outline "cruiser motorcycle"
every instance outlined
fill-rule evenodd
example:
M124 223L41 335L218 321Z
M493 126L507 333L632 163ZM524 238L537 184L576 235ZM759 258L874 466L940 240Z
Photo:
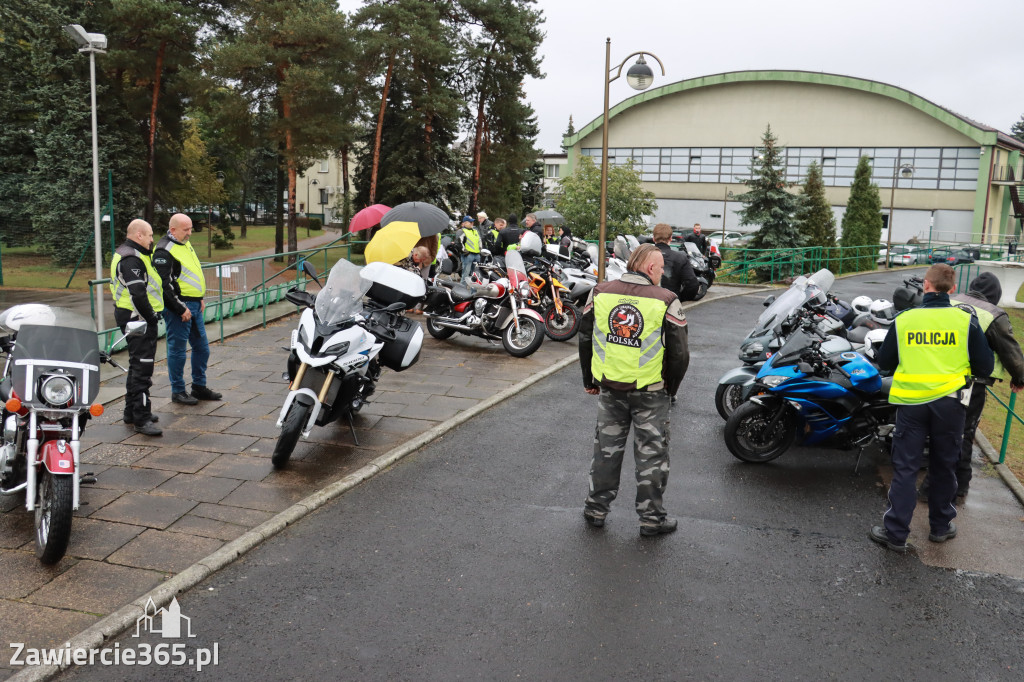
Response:
M441 340L449 338L457 332L490 340L500 339L505 350L514 357L525 357L534 353L543 341L545 323L541 315L525 305L531 294L530 283L522 257L518 250L507 251L504 259L506 276L478 285L471 286L437 277L428 290L423 309L427 331L433 337ZM449 275L455 270L451 258L442 260L442 274ZM500 267L493 264L482 269Z
M80 478L80 439L90 417L103 415L103 405L94 402L99 390L100 364L106 362L125 370L106 353L100 350L93 320L67 309L40 304L21 304L0 313L0 347L7 355L0 386L3 432L0 442L0 496L24 493L26 510L34 513L36 555L43 564L54 564L64 556L70 539L73 512L79 508L81 483L95 483L95 477L88 473ZM145 333L147 322L129 322L126 337Z
M277 469L286 465L300 437L308 438L313 426L321 426L347 418L354 442L358 445L353 419L374 392L384 366L397 372L407 369L418 360L423 340L422 328L404 316L404 310L422 300L425 293L424 281L419 275L384 263L373 263L361 268L346 260L340 260L331 270L326 282L316 297L295 287L286 293L287 300L303 309L297 329L292 330L287 370L290 387L276 423L282 430L270 461ZM315 269L308 261L303 261L303 270L319 284Z

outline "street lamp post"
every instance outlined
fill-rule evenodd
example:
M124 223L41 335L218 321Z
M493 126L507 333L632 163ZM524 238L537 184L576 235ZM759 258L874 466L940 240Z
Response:
M616 75L612 77L610 38L606 38L606 58L604 82L604 99L602 137L602 162L601 171L599 244L600 256L598 266L598 282L603 281L605 272L605 250L607 234L606 215L607 202L609 105L610 83L622 76L622 69L626 62L634 56L639 58L628 70L626 76L628 84L636 90L643 90L649 87L653 81L654 73L644 59L644 55L650 56L658 62L663 75L665 75L664 67L660 59L652 53L641 51L630 54L616 67Z
M99 280L103 278L103 265L101 235L101 223L99 189L96 86L95 53L105 53L107 46L106 35L86 32L81 25L73 24L63 27L69 36L79 45L79 52L88 53L90 58L91 114L93 181L95 279ZM105 327L104 320L102 287L94 287L93 293L95 300L97 331L103 331Z
M911 164L904 164L900 166L894 165L890 202L890 210L888 222L886 254L886 269L892 269L891 242L892 232L894 220L894 195L897 182L897 171L904 179L912 177L914 168Z
M317 178L307 179L307 201L306 203L307 207L312 206L311 197L311 193L310 186L318 186L318 182ZM307 210L307 237L311 236L310 235L310 231L308 213L308 208Z

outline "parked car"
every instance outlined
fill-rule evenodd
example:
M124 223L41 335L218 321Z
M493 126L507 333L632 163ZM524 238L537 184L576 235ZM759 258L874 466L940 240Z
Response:
M945 263L951 266L973 263L975 259L966 250L948 247L942 247L932 250L930 257L930 263Z
M746 244L753 234L734 231L726 231L723 239L722 231L718 231L708 235L708 242L716 246L720 246L724 245L726 247L741 246Z
M901 266L924 264L929 263L929 253L928 249L915 245L905 244L900 244L892 246L892 265ZM887 259L887 249L881 248L877 262L879 264L884 264Z

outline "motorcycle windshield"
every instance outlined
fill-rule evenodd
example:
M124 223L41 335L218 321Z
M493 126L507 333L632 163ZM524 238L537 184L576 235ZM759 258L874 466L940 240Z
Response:
M521 282L528 281L525 264L519 252L515 250L506 252L505 263L507 274L510 284L513 288L517 288Z
M362 268L346 260L339 260L331 270L325 285L317 295L314 308L320 322L327 325L335 325L362 310L362 299L373 283L360 277Z
M26 304L12 308L0 315L0 326L17 334L11 355L13 388L24 404L37 407L64 407L75 408L90 405L99 391L99 369L100 361L98 337L91 319L67 309L39 304ZM52 375L62 375L72 382L73 389L70 402L58 405L47 405L41 393L42 386Z
M801 330L794 333L790 337L771 360L772 366L781 366L798 362L802 353L811 346L814 339L812 336Z
M760 335L770 330L776 325L783 321L806 301L807 280L799 276L790 288L781 294L758 318L755 329L751 332L751 336Z

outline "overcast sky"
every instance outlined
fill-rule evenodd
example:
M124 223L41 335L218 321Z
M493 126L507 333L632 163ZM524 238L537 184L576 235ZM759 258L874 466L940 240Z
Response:
M1024 0L979 0L973 3L949 0L730 0L725 2L709 0L540 0L536 5L544 11L546 36L540 48L545 79L527 81L525 89L540 122L539 148L557 153L571 113L577 130L602 113L605 38L611 38L613 67L634 51L643 50L656 54L665 65L666 77L655 79L655 86L706 75L732 71L773 69L820 71L879 81L902 87L941 106L1006 132L1024 113L1024 43L1018 36L1024 21ZM623 77L611 84L611 105L635 94ZM363 4L355 0L341 1L346 11Z

